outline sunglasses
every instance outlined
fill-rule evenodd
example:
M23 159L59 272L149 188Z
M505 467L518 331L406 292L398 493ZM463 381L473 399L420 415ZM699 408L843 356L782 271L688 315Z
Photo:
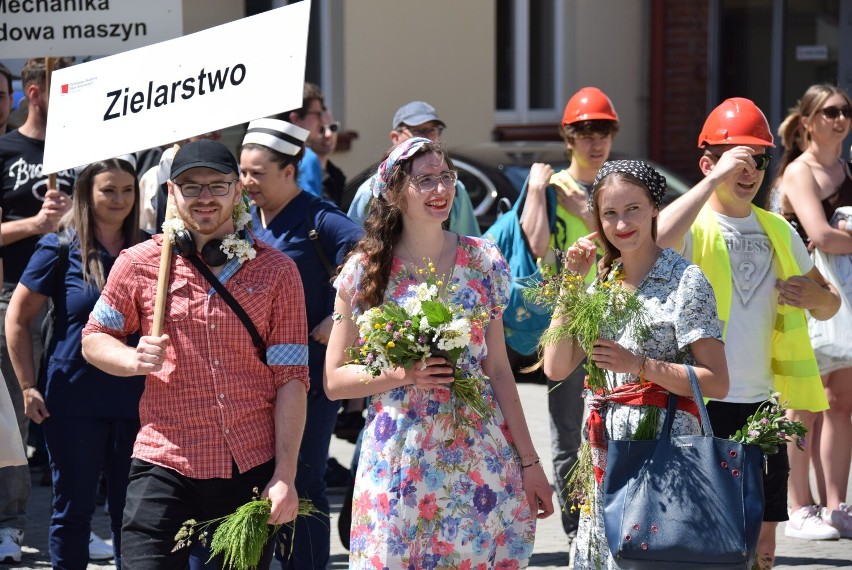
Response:
M339 121L335 121L330 123L326 124L321 127L323 134L332 134L340 132L341 125Z
M765 154L756 154L751 156L755 162L755 166L756 170L762 171L767 169L770 163L771 157L769 154L763 153ZM718 160L722 157L713 153L709 153Z
M844 118L848 119L852 118L852 107L848 105L842 107L832 106L824 107L821 111L825 118L831 120L835 120L842 115Z

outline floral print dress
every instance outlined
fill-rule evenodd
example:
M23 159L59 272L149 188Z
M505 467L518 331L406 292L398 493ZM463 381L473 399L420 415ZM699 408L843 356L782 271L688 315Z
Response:
M702 271L670 249L662 251L648 275L638 287L637 294L642 300L647 312L651 328L651 335L641 346L629 330L616 339L622 346L634 352L646 354L648 358L669 362L695 364L688 345L702 338L722 339L721 326L717 316L715 299L712 288ZM603 498L600 486L596 486L590 506L582 509L576 537L573 543L575 548L574 569L619 569L610 552L604 529ZM608 439L631 439L649 406L635 406L609 403L601 411ZM686 412L678 411L673 422L672 435L692 435L701 433L699 419ZM615 373L615 386L638 381L638 377L632 374ZM659 436L667 411L662 409L659 414L657 436ZM610 382L613 374L609 372Z
M535 521L524 492L519 459L487 378L483 395L489 400L494 415L482 421L459 422L456 413L475 418L470 412L457 411L451 388L418 389L409 384L371 397L356 478L351 529L350 569L512 569L526 567L534 545ZM454 267L444 299L462 305L471 317L485 309L492 319L500 318L508 299L510 279L507 263L492 242L459 235ZM456 365L466 374L484 376L481 363L486 357L485 330L473 322L471 340ZM411 294L409 286L419 284L413 270L394 257L385 298L403 304ZM362 260L353 255L334 284L352 298L361 279Z

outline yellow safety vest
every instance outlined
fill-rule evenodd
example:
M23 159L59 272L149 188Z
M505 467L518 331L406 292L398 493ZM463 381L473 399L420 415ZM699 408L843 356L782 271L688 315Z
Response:
M804 310L791 306L778 304L772 340L772 358L771 367L774 378L774 387L781 395L781 402L787 402L788 408L819 412L829 407L808 333L807 322ZM709 206L705 204L692 226L692 261L703 270L714 290L719 318L724 322L723 338L726 334L731 310L732 289L732 276L728 251L716 216ZM752 205L757 220L766 233L772 245L781 272L780 279L786 279L802 273L791 251L791 234L789 225L782 217ZM738 373L732 370L731 375Z
M557 219L556 230L551 236L548 249L564 252L579 238L587 235L591 232L584 220L565 209L557 200L556 212ZM586 196L586 193L576 182L566 169L552 175L549 183L567 192L576 191ZM596 275L596 266L593 264L585 280L590 283Z

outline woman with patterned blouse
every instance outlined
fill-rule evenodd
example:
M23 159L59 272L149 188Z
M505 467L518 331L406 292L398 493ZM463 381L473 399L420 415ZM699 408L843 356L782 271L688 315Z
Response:
M576 241L565 253L564 266L580 275L586 275L596 259L595 237L602 243L603 257L598 263L597 280L623 279L623 283L634 289L644 305L650 326L650 336L640 340L631 327L617 333L614 339L601 338L595 343L590 357L607 373L609 385L616 387L606 394L586 389L585 396L590 413L585 436L589 439L597 483L587 509L582 514L575 542L575 568L619 568L610 553L604 530L601 484L605 472L607 439L630 439L651 406L659 407L658 434L664 421L669 392L690 398L692 393L684 363L694 366L703 395L714 398L723 398L728 391L728 375L716 306L711 286L702 272L670 249L663 250L656 245L656 225L660 203L666 188L665 178L641 161L612 161L605 164L597 175L589 200L598 231ZM586 355L574 338L544 347L544 370L549 378L564 378ZM673 425L673 435L701 433L694 401L681 399L692 406L679 406ZM564 324L567 317L555 314L550 328Z
M326 361L326 391L331 399L371 397L356 479L351 528L350 568L518 568L527 566L534 544L535 520L553 514L552 491L534 449L506 354L501 315L508 298L509 270L499 250L490 242L445 231L441 225L447 220L455 193L456 173L443 147L424 138L411 138L396 146L379 168L371 209L365 224L365 235L346 262L335 284L338 289L335 310L340 315L331 332ZM486 323L472 326L470 342L455 365L464 373L484 378L483 395L493 413L483 419L450 396L453 368L443 357L431 357L408 368L390 369L371 379L362 366L348 363L347 348L358 342L359 332L353 319L366 310L391 300L403 305L413 294L410 285L417 285L428 259L446 283L443 301L463 306L469 317L488 312ZM455 413L472 421L456 422Z

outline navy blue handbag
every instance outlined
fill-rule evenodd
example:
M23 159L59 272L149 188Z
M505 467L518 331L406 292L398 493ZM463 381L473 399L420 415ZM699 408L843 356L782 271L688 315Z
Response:
M520 215L526 195L528 181L527 179L518 198L511 209L499 217L496 221L485 233L484 237L495 242L508 263L511 274L511 290L508 304L503 314L503 323L507 345L519 354L530 355L536 351L540 337L551 321L551 310L526 301L523 296L523 290L531 283L540 278L540 272L520 226ZM547 190L548 216L551 234L554 230L556 213L556 197L553 188L548 185Z
M740 444L727 439L715 438L693 368L687 365L694 398L699 409L704 435L672 436L671 429L678 397L670 394L668 409L660 438L656 440L609 440L607 463L603 487L605 533L612 555L619 567L627 570L694 569L749 569L755 556L763 512L762 452L758 446Z

